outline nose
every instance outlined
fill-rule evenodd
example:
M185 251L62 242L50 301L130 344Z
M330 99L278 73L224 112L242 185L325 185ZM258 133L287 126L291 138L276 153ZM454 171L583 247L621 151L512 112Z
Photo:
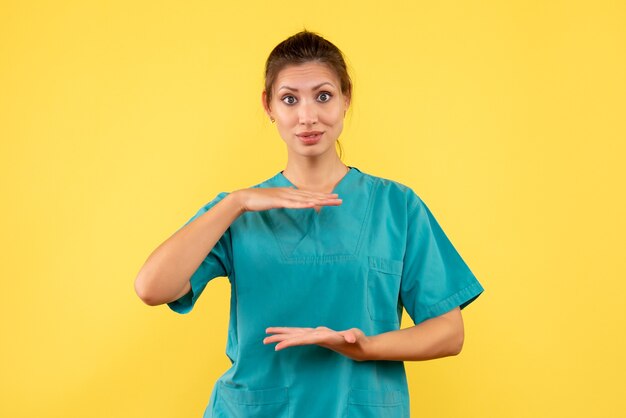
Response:
M302 125L308 125L317 123L317 118L318 118L316 106L314 103L306 102L302 102L299 108L299 123Z

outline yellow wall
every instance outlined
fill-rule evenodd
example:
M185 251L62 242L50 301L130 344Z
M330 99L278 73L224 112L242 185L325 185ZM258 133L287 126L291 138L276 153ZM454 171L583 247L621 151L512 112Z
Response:
M625 410L624 386L626 341L625 214L626 5L611 1L543 1L375 2L322 0L314 2L106 1L0 1L0 91L1 277L0 410L1 417L201 417L214 380L224 371L229 288L225 278L212 282L191 315L179 316L165 307L145 307L133 292L133 279L150 252L219 192L256 184L283 169L286 156L282 141L264 114L259 101L264 60L275 44L304 27L322 33L347 53L355 84L354 104L342 137L346 163L371 174L391 178L411 186L425 200L487 291L465 311L466 345L460 357L407 364L414 417L614 417Z

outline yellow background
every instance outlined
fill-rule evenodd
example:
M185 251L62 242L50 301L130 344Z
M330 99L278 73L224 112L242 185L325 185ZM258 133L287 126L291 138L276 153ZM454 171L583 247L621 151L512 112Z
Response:
M345 162L366 172L408 184L425 200L460 253L485 287L485 293L465 311L466 343L460 356L428 362L407 363L414 417L616 417L625 414L626 295L624 166L626 130L626 5L613 1L340 2L323 0L314 2L104 1L0 1L0 88L1 276L0 417L201 417L214 381L228 366L225 350L229 296L227 279L212 281L191 315L181 316L164 307L147 307L134 294L133 281L148 254L219 192L254 185L284 169L286 155L283 143L259 104L264 61L275 44L303 28L319 32L346 52L355 85L354 101L342 135Z

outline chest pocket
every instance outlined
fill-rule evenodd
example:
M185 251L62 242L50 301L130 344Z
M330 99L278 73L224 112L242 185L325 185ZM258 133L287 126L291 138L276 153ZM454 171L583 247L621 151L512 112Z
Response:
M228 386L219 381L217 396L215 416L222 418L247 418L251 417L286 418L289 416L289 401L288 388L275 388L259 390L250 390Z
M367 284L367 305L370 318L374 321L378 321L399 324L400 322L402 308L399 295L403 262L386 258L375 256L369 256L368 261Z

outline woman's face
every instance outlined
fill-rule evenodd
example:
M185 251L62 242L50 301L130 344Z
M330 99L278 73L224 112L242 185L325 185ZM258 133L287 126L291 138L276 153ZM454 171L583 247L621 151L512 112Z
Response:
M310 62L299 65L294 65L283 68L277 76L273 86L271 103L267 104L265 91L262 98L265 109L268 115L275 119L279 133L286 144L289 152L311 157L318 156L331 152L335 152L335 143L343 129L343 120L349 105L349 99L342 94L338 77L332 69L326 65L315 62Z

